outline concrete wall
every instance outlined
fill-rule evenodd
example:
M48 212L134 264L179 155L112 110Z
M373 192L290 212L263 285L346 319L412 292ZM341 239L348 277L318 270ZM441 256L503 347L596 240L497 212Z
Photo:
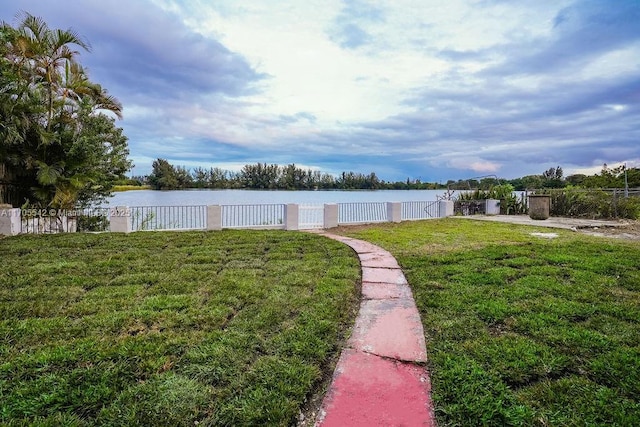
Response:
M211 205L207 207L207 230L222 230L222 211L221 206L217 205Z
M500 200L490 199L488 199L484 202L486 203L485 208L485 214L488 215L499 215L500 213Z
M121 232L128 233L132 231L131 216L131 211L128 207L124 206L119 206L111 211L110 220L110 232Z
M287 204L285 208L285 215L284 222L286 230L294 230L294 231L299 229L299 208L297 204Z
M387 202L387 219L389 222L398 223L402 221L402 202Z
M439 217L442 218L455 215L454 214L454 202L450 200L443 200L439 201Z
M339 208L338 204L324 204L324 228L327 229L334 228L338 226L339 216Z
M12 236L21 233L21 210L17 208L0 207L0 235Z

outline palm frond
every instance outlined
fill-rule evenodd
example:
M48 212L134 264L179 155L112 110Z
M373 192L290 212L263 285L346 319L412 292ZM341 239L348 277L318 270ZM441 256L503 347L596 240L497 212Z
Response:
M38 169L36 177L39 183L43 185L55 185L58 181L62 174L62 168L60 164L50 165L39 161L38 163L37 161Z

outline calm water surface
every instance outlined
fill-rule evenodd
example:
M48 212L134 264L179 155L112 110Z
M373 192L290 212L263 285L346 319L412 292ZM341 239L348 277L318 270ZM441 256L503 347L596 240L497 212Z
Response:
M109 206L178 206L201 205L229 205L294 203L303 204L343 203L352 202L392 202L415 201L435 201L436 197L444 194L445 190L388 190L366 191L362 190L352 191L272 191L250 190L179 190L167 191L145 190L136 190L115 193L109 202Z

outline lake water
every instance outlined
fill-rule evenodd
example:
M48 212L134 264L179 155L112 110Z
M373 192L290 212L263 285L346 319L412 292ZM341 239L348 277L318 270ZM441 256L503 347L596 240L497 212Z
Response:
M178 190L168 191L146 190L133 190L135 191L118 192L110 199L109 206L180 206L203 205L238 205L261 204L285 204L289 203L310 204L361 202L393 202L416 201L436 201L438 196L443 196L446 190L386 190L366 191L362 190L346 191L273 191L251 190Z

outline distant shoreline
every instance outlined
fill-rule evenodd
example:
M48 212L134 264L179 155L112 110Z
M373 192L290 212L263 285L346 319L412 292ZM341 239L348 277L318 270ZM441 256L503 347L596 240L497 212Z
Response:
M122 192L126 191L143 190L151 190L151 186L149 185L135 186L137 185L114 185L112 189L113 192Z

